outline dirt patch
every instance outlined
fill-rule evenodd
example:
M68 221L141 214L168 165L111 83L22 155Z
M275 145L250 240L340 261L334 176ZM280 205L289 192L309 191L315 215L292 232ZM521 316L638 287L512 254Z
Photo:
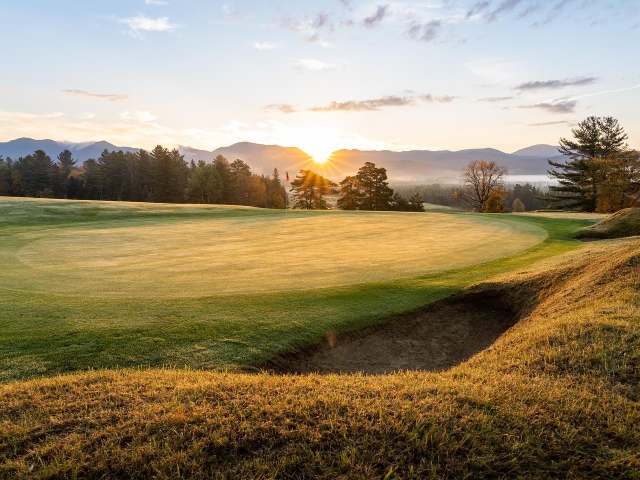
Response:
M497 293L482 292L461 295L438 302L419 311L397 317L381 325L337 336L329 332L324 342L277 357L269 362L264 368L279 373L351 373L382 374L410 370L439 371L451 368L490 346L498 337L517 322L518 315L510 309Z

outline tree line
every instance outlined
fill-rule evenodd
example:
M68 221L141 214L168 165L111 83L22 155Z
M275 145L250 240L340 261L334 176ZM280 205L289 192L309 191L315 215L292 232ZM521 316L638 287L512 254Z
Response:
M343 210L392 211L405 211L424 212L424 203L420 195L416 192L408 199L393 190L389 186L386 169L381 167L376 167L375 163L367 162L359 170L355 176L348 176L338 184L310 170L301 170L291 183L292 203L293 208L313 210L326 210L332 207L327 197L338 196L336 207Z
M628 136L614 117L598 117L592 116L581 122L572 131L573 139L561 138L559 152L570 159L564 163L547 160L551 168L548 172L550 177L557 180L558 184L549 186L549 193L535 199L545 202L548 207L564 210L577 210L587 212L612 213L622 209L640 206L640 152L632 149L626 143ZM529 198L532 193L531 188L524 188L517 192L506 190L504 179L508 172L506 168L494 162L475 160L467 165L461 176L463 187L454 192L453 199L465 201L475 212L496 213L509 211L505 204L510 198L512 211L525 211L526 207L520 196Z
M367 161L355 175L348 176L338 184L310 170L301 170L291 183L292 208L322 210L334 207L344 210L400 211L424 211L424 201L489 213L536 210L551 206L557 209L607 213L640 205L640 154L626 145L627 135L616 119L609 117L589 117L572 130L574 139L560 138L560 152L570 159L564 163L550 161L549 176L559 181L545 192L529 184L517 185L511 191L504 186L507 169L494 162L475 160L468 164L461 175L462 187L433 185L393 190L389 185L386 169ZM105 150L98 159L91 159L78 167L69 150L60 153L55 163L42 149L17 160L0 158L0 195L79 199L174 203L182 202L243 205L267 208L285 208L288 196L277 169L269 176L254 174L247 163L238 159L230 163L220 155L210 165L203 161L187 163L178 151L158 146L150 152L143 150L135 153Z
M271 176L253 174L247 162L238 159L230 163L222 156L218 156L210 165L203 161L187 163L178 151L158 146L150 152L143 150L135 153L119 151L103 151L99 158L87 160L83 165L77 166L71 152L67 150L59 154L55 163L42 149L15 161L0 157L0 195L27 196L34 197L169 203L212 203L242 205L269 208L284 208L286 192L276 168Z

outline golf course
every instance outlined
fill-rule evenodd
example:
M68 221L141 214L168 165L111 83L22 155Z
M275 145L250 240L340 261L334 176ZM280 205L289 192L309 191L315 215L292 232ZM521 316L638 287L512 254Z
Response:
M289 212L241 207L156 205L19 199L0 201L1 221L0 276L2 337L0 344L0 379L6 381L81 370L126 367L185 367L218 370L252 369L278 354L318 341L329 331L342 332L356 330L444 298L477 281L580 246L569 234L595 220L447 213L333 212Z
M562 213L474 214L449 210L421 213L264 210L247 207L178 205L2 198L0 206L0 474L4 478L390 478L598 477L636 478L639 467L640 424L638 360L640 333L638 298L640 245L635 237L584 243L575 238L598 224L601 239L616 221L603 215Z

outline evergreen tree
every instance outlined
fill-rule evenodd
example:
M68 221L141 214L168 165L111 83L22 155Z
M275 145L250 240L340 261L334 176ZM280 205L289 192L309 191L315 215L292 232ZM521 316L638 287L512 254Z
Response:
M363 196L362 187L355 176L348 176L339 184L340 188L340 197L337 202L338 209L347 210L357 210L361 208L363 204Z
M213 165L220 179L222 187L222 192L220 202L224 204L233 204L234 188L232 180L232 175L229 163L224 156L218 155L213 162Z
M424 202L421 196L418 192L415 192L409 200L409 207L410 211L417 212L424 212L425 210L424 206Z
M571 158L565 163L560 163L549 160L550 167L555 167L548 172L551 177L558 180L559 185L550 186L550 193L546 199L551 204L563 209L576 209L588 212L593 212L597 210L599 190L603 181L606 177L607 163L615 160L618 156L628 154L628 148L625 143L627 136L617 120L611 117L598 117L592 116L579 123L577 128L572 130L574 140L562 138L560 142L560 153Z
M393 194L393 190L388 186L386 168L376 168L375 164L367 161L364 166L360 168L355 178L360 186L362 195L361 209L374 211L390 209Z
M300 172L291 183L291 191L293 194L293 208L299 209L316 210L326 210L330 209L329 205L325 197L337 193L337 185L333 182L317 174L310 170L300 170Z

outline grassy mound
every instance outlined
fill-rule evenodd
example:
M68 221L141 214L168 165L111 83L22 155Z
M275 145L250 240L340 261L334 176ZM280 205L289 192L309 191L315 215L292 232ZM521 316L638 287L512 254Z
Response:
M630 208L621 210L592 226L583 229L579 234L579 238L609 239L636 236L640 235L640 208Z
M21 478L337 478L485 478L508 477L535 478L637 478L640 466L640 241L627 241L596 247L551 270L516 274L472 288L472 292L500 292L500 302L513 307L522 319L490 348L443 374L407 373L385 376L277 376L157 370L91 372L0 386L0 476Z

